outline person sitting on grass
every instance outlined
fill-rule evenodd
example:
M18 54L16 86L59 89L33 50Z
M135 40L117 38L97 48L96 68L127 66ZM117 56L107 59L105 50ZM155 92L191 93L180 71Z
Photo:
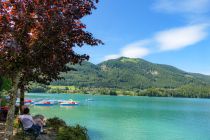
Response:
M19 116L19 118L22 124L25 131L32 131L37 135L39 135L40 133L42 134L46 134L43 132L43 128L44 122L41 120L43 119L36 119L34 120L32 116L29 114L30 112L29 108L27 107L23 109L23 114Z

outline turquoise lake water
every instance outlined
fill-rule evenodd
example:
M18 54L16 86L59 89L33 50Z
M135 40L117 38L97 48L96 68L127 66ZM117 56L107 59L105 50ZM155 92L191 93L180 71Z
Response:
M28 94L27 97L30 98L63 99L72 99L80 101L80 105L75 107L62 107L58 106L48 107L43 107L31 106L31 113L35 114L39 113L43 114L47 117L52 117L56 116L65 120L69 125L79 124L86 127L91 140L210 140L210 99L199 99L177 98L167 98L145 97L114 96L102 96L80 95L58 94ZM93 99L93 101L85 101L89 98Z

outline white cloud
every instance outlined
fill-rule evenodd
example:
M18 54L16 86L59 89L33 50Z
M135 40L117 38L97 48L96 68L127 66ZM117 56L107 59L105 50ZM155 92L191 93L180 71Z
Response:
M185 18L187 23L195 23L210 22L210 16L209 18L210 10L209 6L210 4L210 0L154 0L156 1L153 5L153 9L155 9L155 10L163 13L167 13L179 15Z
M155 4L154 3L154 8L160 11L163 11L173 13L180 13L197 14L201 14L209 12L209 10L210 0L157 0Z
M136 41L136 42L129 44L122 48L118 54L113 54L105 56L104 60L116 59L117 58L124 56L124 57L135 58L142 58L152 53L157 53L165 51L171 51L178 50L194 45L198 43L206 38L208 34L207 30L209 26L208 24L196 24L198 25L193 25L176 28L173 28L168 30L162 31L155 33L153 37L149 39L145 40Z
M119 54L113 54L105 56L104 60L116 59L117 58L124 56L124 57L135 58L141 58L149 54L150 54L150 50L144 47L145 46L146 46L151 43L150 42L149 40L142 40L134 43L132 43L127 45L121 49Z
M146 48L144 48L132 46L130 47L123 48L122 52L122 56L128 57L131 58L141 58L149 54L149 50Z
M170 29L171 30L162 31L156 34L154 38L154 41L157 42L158 48L161 50L159 51L164 51L175 50L183 48L197 43L203 40L207 36L207 32L205 30L207 27L207 25L203 24L199 25L195 25L178 28Z
M104 60L107 61L105 60L116 59L120 57L121 56L116 54L112 54L110 55L105 56Z
M186 17L187 19L186 21L191 24L194 23L194 25L187 26L178 28L174 28L156 33L153 39L158 46L160 52L161 51L167 51L180 49L197 43L203 40L207 35L208 34L207 29L208 25L206 24L200 24L203 23L208 23L210 22L209 17L208 15L210 11L209 7L210 3L210 0L154 0L156 1L153 6L153 8L159 11L167 13L179 14L182 16Z
M136 42L128 45L124 47L121 51L121 55L126 57L133 58L141 58L149 54L150 53L149 49L143 47L146 46L151 42L148 40L142 40L137 42Z

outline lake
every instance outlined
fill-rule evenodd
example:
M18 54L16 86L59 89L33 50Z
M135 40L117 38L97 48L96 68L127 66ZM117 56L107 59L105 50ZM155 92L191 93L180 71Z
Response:
M39 113L43 114L47 117L57 117L61 118L71 125L79 124L86 127L91 140L210 140L210 99L199 99L177 98L140 97L120 96L98 96L71 94L34 94L27 94L27 98L64 99L70 99L80 101L80 105L75 107L62 107L58 106L48 107L31 106L31 113L35 114ZM86 99L91 99L94 101L86 101Z

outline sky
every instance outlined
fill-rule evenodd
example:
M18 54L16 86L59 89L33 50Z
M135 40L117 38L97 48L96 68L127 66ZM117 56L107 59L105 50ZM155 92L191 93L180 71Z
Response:
M101 0L97 5L97 10L94 10L92 15L86 17L82 20L87 26L87 31L93 33L94 37L102 40L106 45L94 46L96 47L85 46L81 48L76 48L75 51L80 54L90 54L90 62L97 64L103 61L111 59L115 59L123 56L131 58L141 58L154 63L171 65L188 72L199 73L210 75L210 4L210 0Z

